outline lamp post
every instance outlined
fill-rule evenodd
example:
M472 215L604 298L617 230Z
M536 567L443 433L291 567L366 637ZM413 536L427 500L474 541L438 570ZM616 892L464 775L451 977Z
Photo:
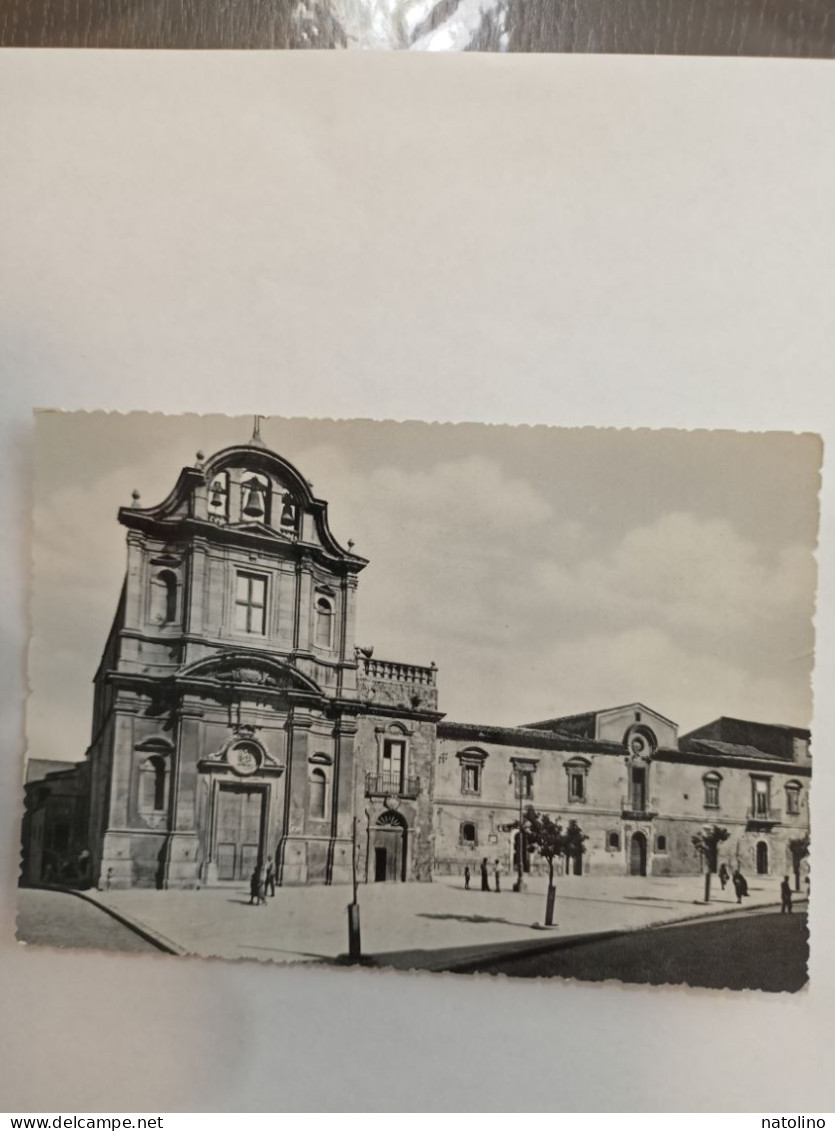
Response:
M361 959L360 909L358 902L358 886L357 863L358 840L357 831L358 818L354 816L352 826L352 883L353 899L348 908L349 928L349 958L352 963L358 963Z
M523 814L524 786L524 776L519 767L514 767L512 778L515 782L519 798L518 838L517 843L517 879L513 886L513 892L524 892L526 889L523 877L524 843Z

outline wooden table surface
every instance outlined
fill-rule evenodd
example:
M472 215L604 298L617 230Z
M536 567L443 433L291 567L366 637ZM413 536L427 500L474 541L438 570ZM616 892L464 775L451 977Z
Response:
M115 48L235 48L255 49L334 47L401 48L451 45L455 49L485 50L773 56L832 58L835 54L835 0L493 0L470 28L457 16L459 0L436 0L430 14L418 21L408 18L419 9L415 0L0 0L0 46ZM473 0L466 0L468 12L474 11Z

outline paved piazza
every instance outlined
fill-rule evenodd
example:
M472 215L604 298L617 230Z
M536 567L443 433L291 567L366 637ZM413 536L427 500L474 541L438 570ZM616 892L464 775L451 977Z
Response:
M709 908L702 903L704 878L585 877L563 877L557 883L556 927L547 933L532 926L544 920L545 880L531 877L526 893L465 891L459 878L442 879L430 884L377 884L360 887L363 953L373 956L375 964L408 969L432 969L475 956L581 934L627 929L738 909L730 886L723 893L716 882ZM347 952L347 907L352 891L345 885L281 888L265 907L249 906L249 891L242 884L190 892L139 889L97 893L97 898L191 954L281 962L332 961ZM779 877L753 877L744 907L770 905L779 900ZM503 877L509 888L513 877Z

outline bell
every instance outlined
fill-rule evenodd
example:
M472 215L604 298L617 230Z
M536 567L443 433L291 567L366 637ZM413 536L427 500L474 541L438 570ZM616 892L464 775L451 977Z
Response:
M216 481L211 488L211 506L217 508L222 508L225 491L222 485L219 481Z
M257 480L253 478L244 485L248 490L246 502L243 508L243 514L250 518L262 519L265 517L264 492L264 488Z
M295 526L295 510L293 505L292 498L289 493L285 493L282 500L283 504L280 521L280 526Z

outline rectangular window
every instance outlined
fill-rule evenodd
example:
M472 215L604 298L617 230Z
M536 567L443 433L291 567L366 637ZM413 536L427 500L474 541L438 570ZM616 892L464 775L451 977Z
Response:
M480 793L480 767L476 765L464 765L462 768L462 793L475 794Z
M402 785L405 760L406 742L402 740L386 739L383 746L382 763L383 789L389 789L393 792L400 792Z
M266 579L260 576L239 571L236 575L235 611L235 629L240 632L263 635L265 630L266 586Z
M707 780L705 783L705 807L719 808L719 782L714 780Z
M796 815L800 812L799 799L799 790L796 788L789 788L786 790L787 812L790 814Z
M534 770L517 770L514 776L515 784L515 797L530 800L534 797Z
M585 800L585 776L583 772L573 771L569 774L569 801L581 801Z
M755 779L754 784L754 814L758 817L768 817L770 809L769 800L769 782L765 780Z

